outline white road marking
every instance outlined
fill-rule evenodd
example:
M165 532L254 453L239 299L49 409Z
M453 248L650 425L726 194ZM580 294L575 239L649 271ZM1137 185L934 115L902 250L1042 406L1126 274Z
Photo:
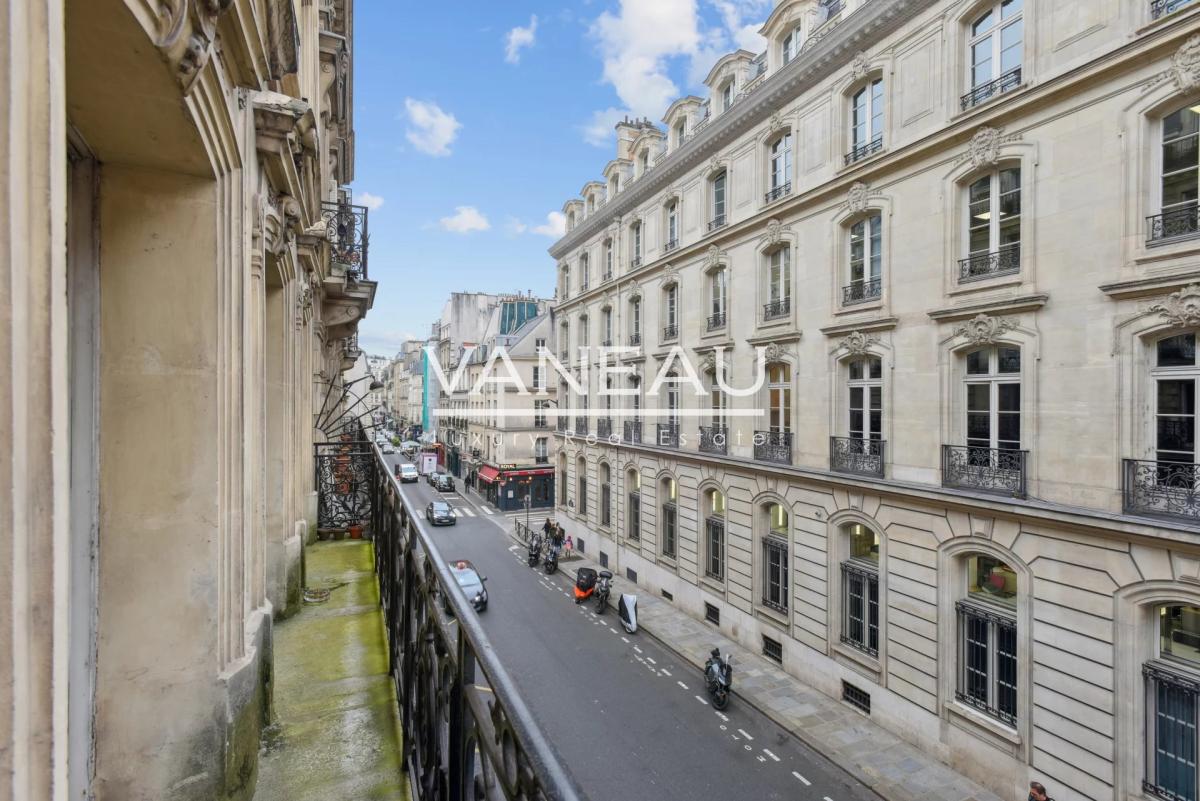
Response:
M668 670L664 669L662 669L662 673L668 676L670 676L672 675Z
M616 634L620 633L614 628L609 627L609 629L612 633Z
M490 509L486 507L482 507L482 509L485 514L492 515L493 513Z
M703 704L708 705L708 703L705 699L698 695L693 696Z
M763 763L765 763L766 759L765 757L761 756L756 756L757 760Z
M647 657L647 661L651 663L652 664L656 664L655 660L649 657Z
M720 712L714 710L715 714L725 722L727 723L730 720L727 716ZM722 726L722 730L726 727Z
M742 729L738 729L739 733L748 740L754 741L754 737L750 735Z
M780 758L764 747L763 753L776 762L781 762Z
M629 643L629 640L625 637L622 636L621 638L624 643Z
M677 684L686 691L687 690L689 689L687 685L681 681L677 680Z
M792 775L800 781L806 786L811 786L811 782L798 772L794 771L793 770Z
M633 649L639 653L642 653L642 651L639 647L635 645Z
M823 801L832 801L832 799L830 797L826 796L824 798L823 796Z

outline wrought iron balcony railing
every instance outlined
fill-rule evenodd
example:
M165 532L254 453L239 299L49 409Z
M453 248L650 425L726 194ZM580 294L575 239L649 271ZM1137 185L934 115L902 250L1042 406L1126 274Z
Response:
M723 455L727 453L728 441L728 428L723 425L700 426L698 447L700 452Z
M675 423L657 423L656 444L664 447L679 448L679 426Z
M996 251L974 254L959 261L959 283L975 281L1019 272L1021 259L1019 242L1002 247Z
M325 223L331 245L333 261L344 266L347 275L356 280L368 280L368 246L369 240L367 207L351 204L324 202L322 206L322 217Z
M576 418L574 430L577 436L587 436L589 433L589 422L586 417Z
M668 240L665 244L663 248L664 252L668 252L672 251L677 248L679 244L679 240L676 238Z
M640 444L642 441L642 424L640 420L628 420L623 422L623 440L628 443L635 444Z
M843 287L843 296L842 301L844 306L852 305L878 299L881 295L881 277L868 280L853 281L850 285Z
M584 795L529 708L442 555L417 500L405 495L376 447L364 442L317 443L314 449L319 526L330 527L368 526L373 535L374 560L385 627L385 645L406 752L402 756L416 801L478 797L481 776L487 776L487 798L581 801Z
M611 437L612 433L612 420L609 418L601 418L597 420L597 436L602 439L607 439Z
M883 477L886 442L882 440L853 437L830 437L830 471Z
M603 275L603 281L606 282L613 280L613 271L606 271Z
M1195 521L1200 519L1200 465L1185 462L1153 461L1125 459L1123 463L1123 508L1126 513L1170 517Z
M788 464L792 462L792 431L755 431L754 438L754 456L756 460Z
M720 229L726 225L726 215L722 214L714 217L715 218L708 223L708 231L711 232Z
M1172 13L1182 8L1193 4L1196 0L1152 0L1150 12L1152 20L1156 20L1162 17Z
M971 91L961 97L961 110L965 111L986 101L997 95L1010 91L1021 86L1022 67L1017 67L994 80L976 87Z
M637 347L641 345L641 337L640 333L634 333L629 335L628 339L628 343L630 347Z
M855 147L843 157L845 165L849 165L866 158L876 153L880 152L883 148L883 137L881 133L870 141Z
M764 320L767 321L781 318L787 316L790 312L790 298L783 298L783 299L764 304Z
M726 312L719 312L711 315L707 318L707 330L711 331L726 327Z
M1195 203L1168 210L1158 215L1147 217L1147 244L1153 244L1180 238L1193 237L1200 233L1200 207Z
M1028 451L974 446L942 445L942 486L1008 495L1023 498L1026 494L1026 467Z
M642 266L643 260L641 256L636 256L630 259L630 269L636 269Z
M673 325L668 325L663 327L663 340L665 341L674 339L678 337L678 324Z
M770 204L777 200L790 194L792 186L790 181L776 187L765 193L765 203Z

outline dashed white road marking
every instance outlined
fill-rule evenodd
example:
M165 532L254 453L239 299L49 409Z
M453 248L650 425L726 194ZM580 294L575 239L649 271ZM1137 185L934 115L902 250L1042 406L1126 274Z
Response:
M736 730L744 737L748 740L753 741L754 737L750 735L743 729Z
M622 636L621 638L624 643L629 643L629 642L628 638Z
M619 634L619 633L615 628L611 628L610 626L609 630L614 634Z
M766 762L766 758L760 755L755 757L757 758L756 759L761 762L764 763Z
M648 657L647 656L647 661L651 663L652 664L658 664L652 658Z
M806 786L811 786L811 782L801 774L793 770L792 775L800 781Z
M633 647L635 651L639 653L639 654L643 652L642 651L637 645L634 645Z
M703 704L708 705L708 703L705 699L698 695L693 696Z
M826 796L824 798L823 796L823 801L832 801L832 799L830 797Z
M729 720L729 718L721 712L714 710L715 714L723 721L727 723ZM724 728L726 727L721 727Z
M670 676L672 675L668 670L664 669L662 669L662 673L666 675L666 676Z
M681 681L677 680L677 684L682 688L685 690L689 689L687 685Z
M776 762L781 762L780 758L769 750L765 748L762 749L763 753Z

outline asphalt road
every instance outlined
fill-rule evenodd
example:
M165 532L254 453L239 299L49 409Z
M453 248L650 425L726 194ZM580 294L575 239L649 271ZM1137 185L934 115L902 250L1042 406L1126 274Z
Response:
M626 635L613 610L597 617L591 604L575 606L572 593L573 577L560 572L551 578L526 566L524 549L507 536L513 521L500 513L486 511L478 495L465 496L456 478L457 493L436 493L423 478L418 483L402 485L402 492L422 509L429 500L441 497L457 509L459 523L435 530L445 559L469 558L487 579L490 607L480 616L495 648L526 697L527 703L589 797L595 801L757 801L761 799L794 799L818 801L879 801L879 797L755 710L738 701L736 659L734 663L734 694L724 714L710 708L700 671L677 658L644 633ZM613 598L629 586L619 578L614 580Z

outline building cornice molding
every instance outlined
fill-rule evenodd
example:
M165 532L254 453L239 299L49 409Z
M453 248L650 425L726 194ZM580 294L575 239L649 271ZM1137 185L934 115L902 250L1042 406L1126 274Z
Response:
M981 314L998 315L1035 311L1045 305L1049 296L1041 293L1036 293L1013 297L1006 297L928 311L928 316L935 321L944 322L955 321L975 317Z

